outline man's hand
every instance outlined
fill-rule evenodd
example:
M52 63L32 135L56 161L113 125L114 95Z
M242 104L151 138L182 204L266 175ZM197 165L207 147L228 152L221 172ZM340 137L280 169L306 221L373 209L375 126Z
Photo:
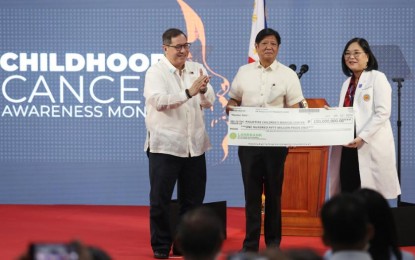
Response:
M201 93L205 93L207 90L207 84L209 83L210 77L206 75L203 75L203 72L201 68L199 72L200 74L200 75L192 85L189 89L189 93L191 96L195 96L196 95L200 92Z
M237 100L230 98L232 99L229 99L227 104L226 107L226 114L229 115L229 111L232 111L233 109L233 107L240 106L240 102L237 101Z

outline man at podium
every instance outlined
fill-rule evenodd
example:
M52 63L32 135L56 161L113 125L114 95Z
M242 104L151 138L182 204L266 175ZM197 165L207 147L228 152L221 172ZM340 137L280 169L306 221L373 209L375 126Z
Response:
M262 194L265 194L264 236L267 247L279 247L281 240L281 197L283 181L284 165L288 151L288 147L239 146L238 153L242 171L245 199L246 233L242 250L258 252L261 226L261 216ZM227 114L234 107L238 106L257 107L277 107L277 108L306 106L298 76L292 69L280 63L276 59L281 42L281 38L278 32L270 28L265 28L258 33L255 40L255 48L259 57L258 61L240 67L232 83L226 108Z

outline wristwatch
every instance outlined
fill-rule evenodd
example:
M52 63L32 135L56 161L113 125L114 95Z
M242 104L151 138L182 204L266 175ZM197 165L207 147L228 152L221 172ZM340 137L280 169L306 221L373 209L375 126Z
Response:
M186 97L187 95L188 99L192 98L192 96L190 94L189 89L185 89Z

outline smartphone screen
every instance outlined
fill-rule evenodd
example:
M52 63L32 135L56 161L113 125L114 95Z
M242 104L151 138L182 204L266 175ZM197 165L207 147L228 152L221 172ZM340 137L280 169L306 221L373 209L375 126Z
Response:
M75 249L70 245L66 244L54 243L36 243L30 245L30 252L31 260L78 260L79 256Z

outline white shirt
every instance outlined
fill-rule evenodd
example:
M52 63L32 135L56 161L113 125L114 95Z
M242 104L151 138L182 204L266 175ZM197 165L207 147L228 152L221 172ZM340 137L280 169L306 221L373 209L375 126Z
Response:
M268 68L264 68L259 61L241 66L232 83L228 97L241 101L241 106L256 107L289 107L303 100L304 99L301 88L300 82L296 73L291 69L275 60Z
M402 260L415 260L414 255L408 252L404 251L401 250L402 256ZM323 257L324 260L332 260L333 258L333 252L330 250L328 250ZM395 255L395 254L392 253L392 251L390 251L391 253L390 260L395 260L397 259ZM348 257L348 255L350 252L351 251L344 251L348 253L338 255L340 257L344 257L342 256ZM351 252L356 252L357 251L353 251ZM337 253L337 254L341 252L341 251Z
M351 259L356 260L370 260L372 259L370 255L367 251L350 250L346 250L344 251L339 251L334 253L329 256L325 256L324 259L325 260L347 260Z
M409 252L403 251L401 249L402 256L402 260L414 260L415 258L413 254ZM392 255L391 260L396 260L396 259L395 255Z
M208 91L204 94L198 94L189 99L186 95L185 90L191 87L193 83L199 76L199 70L202 69L204 74L208 74L201 64L194 62L186 61L184 69L181 72L170 63L166 57L162 57L159 62L151 66L146 73L144 91L144 96L146 100L146 119L147 135L144 147L145 152L149 148L150 152L155 153L162 153L182 157L197 156L201 155L211 147L207 133L205 129L204 114L203 108L211 108L215 99L215 94L212 86L208 83Z

